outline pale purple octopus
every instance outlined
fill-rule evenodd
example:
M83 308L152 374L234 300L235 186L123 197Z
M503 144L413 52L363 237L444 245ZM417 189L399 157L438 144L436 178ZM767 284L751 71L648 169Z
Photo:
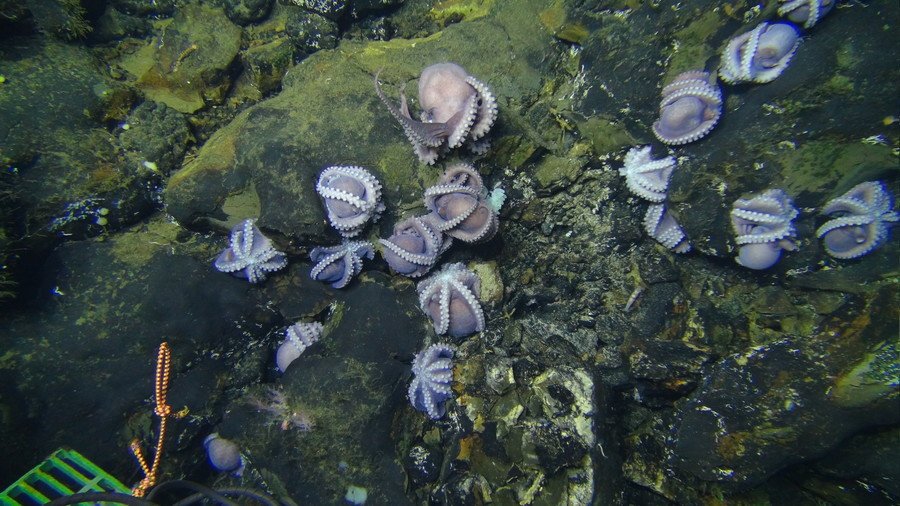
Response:
M829 255L839 259L851 259L865 255L883 244L890 235L890 227L900 219L900 215L893 210L894 200L893 196L882 181L869 181L857 185L846 193L828 202L821 212L833 217L816 230L816 235L823 240L823 244Z
M661 159L655 160L651 158L651 145L643 148L634 147L626 154L623 167L619 169L619 173L626 178L626 183L630 191L640 197L655 203L659 203L665 200L670 178L677 164L676 160L672 155Z
M218 472L230 472L239 477L242 476L246 463L237 444L230 440L223 438L217 433L212 433L204 439L203 444L207 452L207 456L211 466Z
M458 163L448 168L441 177L437 184L427 189L424 198L426 208L431 212L427 217L437 230L462 241L470 243L484 242L490 240L497 232L499 223L498 210L485 189L480 175L470 164Z
M413 378L408 390L408 399L415 409L425 412L430 418L435 420L443 417L446 411L444 403L453 397L451 385L453 374L452 359L454 355L453 349L446 345L434 344L416 354L412 364Z
M448 334L457 338L483 331L485 327L485 319L477 294L481 283L476 274L469 270L461 263L453 263L444 266L441 270L418 284L417 288L421 308L432 320L435 331L439 334Z
M329 247L315 247L310 253L310 258L314 265L311 270L310 277L315 280L331 283L331 287L339 289L344 287L357 275L361 272L364 256L370 259L374 258L374 250L371 243L364 241L354 241L344 240L340 245Z
M330 224L344 237L353 237L359 234L369 221L376 221L385 207L381 201L381 185L374 175L362 167L354 166L332 166L322 170L316 185L316 191L322 197Z
M322 334L324 328L322 324L317 322L305 323L307 322L299 322L292 325L285 330L286 338L279 347L276 353L276 365L281 372L285 372L290 364L295 360L310 346L319 340Z
M744 82L767 83L775 79L786 69L800 42L800 34L794 26L788 23L772 23L762 22L754 29L731 39L723 51L719 76L726 83L737 83Z
M214 263L217 270L233 274L238 277L245 278L251 283L256 283L265 280L268 273L280 270L288 264L284 253L276 250L271 240L264 236L260 230L255 226L253 219L246 219L231 229L229 246L219 254Z
M669 211L664 204L654 204L649 206L644 218L644 228L647 233L665 247L677 253L686 253L690 251L691 247L683 230Z
M487 150L488 144L483 138L489 131L497 117L497 101L489 86L468 74L464 68L454 63L438 63L425 68L419 79L419 105L422 110L419 121L414 120L410 114L405 94L401 94L401 102L399 108L389 101L381 89L376 74L375 81L376 92L394 117L399 121L419 158L424 163L433 164L443 151L461 146L468 141L472 151L480 154Z
M778 9L778 14L785 17L794 23L801 24L806 30L815 25L822 17L831 11L835 4L835 0L779 0L780 5Z
M656 137L665 144L680 145L695 141L707 135L717 123L722 113L722 95L718 85L710 82L710 74L704 71L689 71L680 74L669 84L662 89L662 99L660 105L660 117L653 125L653 131Z
M773 266L780 258L782 250L797 251L794 238L796 233L793 221L799 214L788 195L782 189L770 189L758 195L747 198L741 198L734 202L731 217L732 224L736 237L735 241L739 247L737 263L747 268L761 270Z
M399 274L410 277L419 277L427 273L435 264L439 256L449 248L453 240L438 231L427 216L408 218L396 224L390 237L378 240L382 246L382 256L392 269Z

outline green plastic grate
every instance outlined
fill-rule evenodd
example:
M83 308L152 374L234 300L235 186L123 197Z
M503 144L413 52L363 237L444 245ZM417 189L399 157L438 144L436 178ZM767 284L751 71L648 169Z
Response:
M10 486L0 494L0 506L20 506L43 505L55 499L82 492L117 492L130 494L130 489L73 449L61 448Z

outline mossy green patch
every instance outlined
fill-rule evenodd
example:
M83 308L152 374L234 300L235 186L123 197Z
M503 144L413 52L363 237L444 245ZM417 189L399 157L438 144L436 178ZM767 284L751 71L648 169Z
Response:
M465 20L470 21L487 16L494 4L494 0L443 0L435 4L428 13L436 21L444 24L457 22Z
M584 164L584 160L569 158L565 158L551 155L544 158L534 170L534 176L540 188L545 189L560 189L574 182L578 177Z
M855 87L852 79L845 75L835 74L822 85L823 89L830 94L850 94L854 91Z
M887 172L896 169L897 160L890 147L878 144L851 143L843 144L823 140L809 142L798 147L794 150L783 152L779 156L784 187L789 194L797 195L803 192L822 192L834 188L835 194L843 193L859 182L872 178L877 178Z
M663 82L670 82L678 74L689 70L704 69L707 60L714 54L715 49L708 44L708 40L713 40L713 36L725 22L722 12L718 9L710 9L702 12L683 28L674 33L676 42Z
M578 44L582 44L587 38L589 34L588 30L583 24L570 20L566 8L566 3L560 0L556 0L546 9L540 12L538 16L542 26L549 32L561 40Z
M578 123L578 129L582 136L590 142L593 151L595 155L603 155L620 150L625 147L636 143L635 139L629 134L625 127L609 120L598 116L595 116Z
M859 407L890 396L896 398L900 384L900 352L895 341L886 341L879 344L849 371L838 378L833 393L833 399L842 406L849 407Z
M158 39L149 43L122 63L123 68L138 78L137 83L150 99L161 102L182 112L191 113L203 107L206 100L221 102L231 83L227 70L238 53L241 42L241 29L230 22L222 10L203 5L188 5L177 13L171 25L165 27Z
M255 185L251 184L238 193L228 196L225 200L221 207L222 211L228 216L227 220L229 224L233 225L242 220L248 218L253 218L260 215L261 207L259 194L256 190Z

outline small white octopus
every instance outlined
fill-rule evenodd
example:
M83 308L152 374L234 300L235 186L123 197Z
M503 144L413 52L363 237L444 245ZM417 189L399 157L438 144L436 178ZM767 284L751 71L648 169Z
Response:
M623 167L619 169L619 173L626 178L626 184L632 193L651 202L658 203L665 201L670 178L677 164L676 160L672 155L661 159L651 159L651 146L642 147L634 147L626 154Z
M265 280L268 273L279 270L287 265L287 260L284 253L276 250L271 240L264 236L260 230L255 226L253 219L246 219L235 226L231 231L229 246L219 254L214 263L217 270L233 274L238 277L246 278L250 283L256 283Z
M691 246L684 231L672 215L666 208L665 204L654 204L649 206L644 219L644 228L647 233L665 247L677 253L686 253L691 250Z
M453 263L447 265L440 271L418 284L417 288L421 308L432 320L436 334L448 334L454 337L462 337L485 330L485 318L477 294L481 283L476 274L469 270L461 263Z
M330 224L344 237L350 238L359 234L369 221L376 221L385 207L381 200L381 185L374 175L362 167L356 166L329 166L322 171L316 185L316 191L322 197Z
M900 220L900 215L893 210L894 198L882 181L868 181L857 185L844 194L828 202L821 212L832 218L817 229L816 235L821 239L828 254L839 259L851 259L860 257L881 246L890 236L890 227Z
M774 23L762 22L752 30L732 38L723 51L719 76L724 82L732 84L743 82L768 83L775 79L786 69L800 42L799 31L790 23Z
M737 263L747 268L759 270L766 269L777 263L780 258L782 250L794 251L798 249L794 239L796 232L793 221L799 214L789 196L782 189L769 189L761 194L736 200L731 211L731 221L736 236L735 241L739 247L739 253L736 259Z

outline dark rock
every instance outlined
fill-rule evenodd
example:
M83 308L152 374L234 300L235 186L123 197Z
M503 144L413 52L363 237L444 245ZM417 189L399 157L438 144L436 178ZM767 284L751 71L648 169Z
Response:
M264 19L269 13L274 0L215 0L214 4L223 8L225 13L232 22L242 26Z
M551 424L542 424L530 427L529 431L525 433L529 446L533 446L533 451L537 456L539 464L550 473L554 473L562 468L579 464L589 450L571 434L564 432L559 428Z
M36 38L21 38L14 43L4 44L0 49L4 62L3 75L5 79L0 96L0 107L4 112L4 120L0 126L0 138L4 139L0 160L4 166L26 165L39 156L47 141L55 136L58 131L83 130L100 126L83 112L100 109L102 97L94 90L99 83L101 89L110 89L115 83L99 71L101 64L90 51L82 47L43 41Z
M897 390L888 387L891 375L889 364L896 360L896 349L880 343L896 312L895 290L884 290L865 311L873 318L838 331L827 329L801 343L790 339L755 348L720 361L703 386L680 407L672 438L672 464L702 479L746 485L757 484L786 465L822 455L834 447L845 437L863 428L900 421L900 410L896 410ZM843 348L840 352L833 350L822 355L824 346Z
M177 243L175 225L156 221L143 231L131 231L106 241L86 241L62 245L48 263L43 303L2 323L2 334L15 337L6 348L16 372L16 381L3 384L3 398L20 399L12 425L27 419L30 428L16 436L28 444L4 450L12 466L4 466L4 478L20 475L59 446L73 447L115 476L129 476L135 469L131 460L122 458L131 437L140 437L146 446L153 445L151 427L156 424L148 400L153 394L154 362L159 344L165 340L171 346L173 363L169 401L176 411L187 407L195 419L207 419L220 409L229 391L261 378L259 335L272 326L275 317L247 287L247 282L214 271L207 262L194 259L191 254L210 255L206 245ZM172 423L170 437L179 442L189 425ZM244 366L253 370L246 374L227 374ZM248 340L248 328L259 334ZM166 459L174 465L175 456Z
M254 466L279 476L289 495L299 502L314 504L340 503L350 485L366 488L370 502L404 504L409 502L397 477L403 471L394 455L394 443L391 433L395 411L411 409L406 398L408 366L397 358L410 355L418 348L421 334L414 293L407 291L398 293L384 287L385 277L376 273L376 281L366 280L339 293L328 290L334 310L325 320L326 332L318 343L304 352L271 387L282 392L290 408L287 415L257 412L253 423L241 425L236 439L254 455ZM313 423L309 431L298 428L291 420L293 413L305 414ZM235 413L249 410L252 403L245 399L233 408ZM281 310L290 315L299 315L300 308L285 305Z
M409 479L414 487L420 487L428 483L434 482L438 477L440 466L442 459L442 453L421 445L418 445L411 448L404 459L404 468Z
M280 87L283 76L294 63L295 48L288 38L283 37L264 44L255 45L241 52L241 59L244 70L237 86L247 86L256 92L251 98L259 99Z
M900 459L898 451L900 444L900 429L893 427L876 432L857 435L850 438L829 454L812 464L815 469L824 474L841 478L845 480L861 481L867 484L879 487L896 498L900 497Z
M100 42L110 42L116 40L120 40L126 37L143 37L149 34L152 27L150 21L144 18L123 13L112 6L108 6L104 12L96 22L94 31L90 34L90 40Z
M111 0L111 4L120 11L128 14L141 16L145 17L161 15L167 16L174 13L176 5L176 0L155 0L151 1L143 0Z
M282 3L289 5L293 5L319 14L333 20L340 18L352 4L352 0L278 0Z
M168 107L164 104L146 100L130 114L126 121L129 129L121 131L120 140L123 147L131 152L135 164L153 163L160 174L167 175L179 165L193 137L184 115Z

